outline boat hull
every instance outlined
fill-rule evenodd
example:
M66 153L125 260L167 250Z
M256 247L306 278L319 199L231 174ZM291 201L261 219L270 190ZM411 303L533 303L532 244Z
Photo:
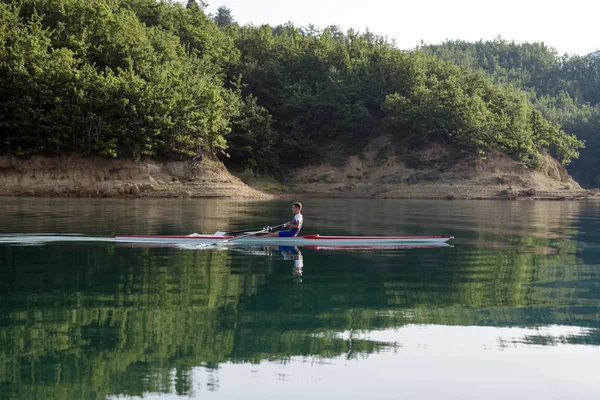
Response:
M193 235L189 236L116 236L115 240L119 242L136 243L157 243L180 244L194 244L235 245L268 245L291 246L385 246L403 244L443 244L454 237L448 236L331 236L309 235L297 237L280 237L258 236L233 237L229 236L198 235Z

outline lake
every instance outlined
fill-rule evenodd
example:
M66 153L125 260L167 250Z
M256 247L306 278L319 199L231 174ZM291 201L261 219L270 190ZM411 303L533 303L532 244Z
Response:
M600 202L468 201L300 199L304 205L304 233L363 235L453 235L452 247L345 251L304 248L254 247L181 248L129 246L104 240L37 243L0 243L0 399L185 399L190 398L243 399L507 399L599 399L600 381L596 376L600 350ZM165 234L182 235L276 225L292 218L290 200L254 201L208 199L68 199L0 198L0 237L51 234L106 238L119 234Z

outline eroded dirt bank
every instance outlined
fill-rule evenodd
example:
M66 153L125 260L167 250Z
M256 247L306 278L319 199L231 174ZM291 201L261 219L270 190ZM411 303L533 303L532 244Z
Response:
M297 169L285 183L286 193L270 193L250 187L229 172L219 160L206 158L196 165L185 162L110 160L99 158L66 157L60 158L39 157L23 158L0 157L0 195L9 196L106 197L222 197L256 199L266 199L276 197L329 197L464 199L600 199L599 190L583 190L556 160L549 156L545 157L543 165L537 169L529 169L501 153L490 154L485 160L464 160L448 165L448 151L437 144L410 153L408 161L405 154L397 154L389 136L381 136L370 143L361 154L350 157L340 165L324 164Z
M229 173L221 162L206 158L196 165L192 165L188 162L168 162L162 163L148 160L136 162L125 160L108 160L100 158L88 158L74 157L52 158L35 156L30 158L0 157L0 195L19 196L95 197L228 197L251 198L271 198L269 194L253 189Z
M322 164L298 169L291 175L289 184L293 192L314 196L341 197L408 198L455 199L577 199L600 198L598 191L583 190L569 175L564 167L555 159L546 155L542 166L534 170L526 167L501 153L490 154L485 160L463 160L450 166L444 161L448 153L443 147L433 144L410 154L410 160L417 160L412 167L393 149L390 136L381 136L369 144L361 154L353 156L341 165Z

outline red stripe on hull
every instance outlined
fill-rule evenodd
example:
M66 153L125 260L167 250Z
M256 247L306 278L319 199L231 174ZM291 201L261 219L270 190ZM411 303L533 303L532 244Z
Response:
M320 236L319 234L301 236L306 239L317 240L342 240L346 239L357 240L365 239L370 240L376 240L399 239L440 239L445 238L450 239L450 236Z
M401 245L379 245L347 246L337 246L317 245L301 246L304 248L302 249L319 250L366 250L370 251L375 250L391 250L406 249L429 248L439 248L452 247L452 246L444 243L444 244L435 245L431 244L407 244Z

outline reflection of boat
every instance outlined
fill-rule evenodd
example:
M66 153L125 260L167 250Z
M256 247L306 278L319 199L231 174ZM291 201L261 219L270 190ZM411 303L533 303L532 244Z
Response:
M273 255L273 251L279 247L262 244L250 244L242 246L228 247L230 246L205 246L205 244L189 243L170 243L152 242L148 243L142 242L117 242L115 246L123 248L161 248L165 247L194 250L203 249L230 250L234 250L243 254L248 255L269 256ZM429 248L452 248L452 245L445 243L439 243L437 244L410 244L388 245L350 246L298 246L304 249L322 251L332 250L343 251L364 251L366 252L376 250L405 250Z
M380 250L403 250L423 248L446 248L453 247L452 245L445 243L440 243L422 244L416 243L414 244L383 245L355 246L303 246L304 248L314 250L335 250L356 251L360 251L362 250L367 251L375 249Z
M390 246L410 244L442 244L454 237L448 236L321 236L317 234L293 237L253 236L255 235L238 236L200 235L196 234L187 236L116 236L115 240L119 242L136 243L157 243L180 244L203 244L228 245L273 245L296 246L332 247L345 246L360 247L371 246Z

